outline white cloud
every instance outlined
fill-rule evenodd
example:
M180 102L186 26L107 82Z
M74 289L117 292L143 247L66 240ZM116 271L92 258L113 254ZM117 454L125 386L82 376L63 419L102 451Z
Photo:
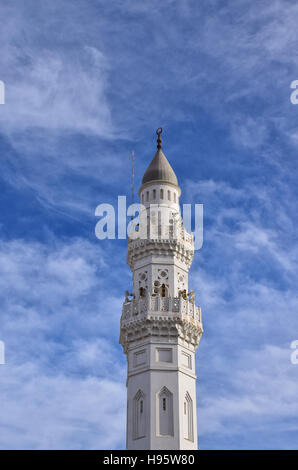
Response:
M79 60L69 57L65 57L57 52L45 51L31 52L27 53L28 65L24 65L16 56L8 66L15 66L15 76L6 83L6 105L1 109L0 118L2 130L12 135L13 140L16 132L26 132L33 128L45 129L49 131L66 132L89 132L108 137L112 132L111 115L105 94L106 82L106 71L105 62L100 52L94 48L82 48L81 52L82 56Z
M19 366L5 365L0 368L1 384L0 394L2 407L0 423L1 430L0 449L94 449L119 448L124 447L125 426L125 402L126 392L124 383L113 379L103 379L90 376L85 378L74 377L61 373L47 375L31 363L26 363Z
M53 18L53 10L48 6L44 6L42 11L36 12L38 17L32 17L32 5L27 8L18 2L14 4L0 4L1 17L5 19L0 35L1 44L3 52L0 59L0 67L6 87L6 105L2 106L0 114L1 132L10 135L13 143L17 140L17 135L21 133L27 133L27 140L30 141L30 133L43 130L56 133L75 132L89 133L107 137L112 136L113 130L110 109L106 95L108 67L108 61L97 47L82 43L77 47L75 52L65 45L66 37L63 43L66 47L51 47L49 37L47 42L43 41L44 30L48 28ZM66 11L62 9L60 13L64 15Z
M193 201L206 202L208 208L205 212L207 226L203 248L196 255L190 278L190 285L197 293L197 301L202 307L204 334L198 352L198 427L200 447L249 448L258 446L262 448L296 448L297 430L295 423L298 413L296 394L298 379L298 368L292 365L290 359L290 344L296 337L298 331L297 262L297 249L294 241L296 232L291 215L295 213L295 204L277 180L275 187L244 184L239 188L222 181L201 181L188 183L189 198Z
M264 423L266 435L272 422L282 432L295 428L295 424L284 421L298 414L295 402L296 370L290 363L286 343L294 339L297 329L297 250L295 246L295 202L282 177L288 169L284 156L269 143L271 124L281 134L294 136L287 116L295 117L294 107L289 108L289 90L282 91L295 77L297 6L278 1L257 4L238 1L227 7L219 7L215 16L192 7L192 2L170 9L167 28L160 28L164 17L155 13L174 5L129 5L129 10L146 17L129 29L125 14L113 22L97 14L95 23L73 4L66 22L59 7L63 29L54 13L57 3L43 4L34 19L18 5L1 6L2 25L0 35L3 52L0 58L1 77L6 83L7 103L0 111L1 132L9 136L17 155L2 155L14 169L5 178L17 187L28 184L49 207L86 212L90 210L90 182L121 181L126 167L125 158L88 140L81 148L69 149L69 140L60 138L73 132L103 138L135 133L141 139L143 129L155 122L194 119L188 103L207 110L209 115L231 132L233 144L251 151L253 158L262 148L262 155L280 171L273 183L254 175L242 187L215 180L186 183L192 201L201 194L208 203L208 227L201 255L196 257L190 281L198 292L198 301L202 305L205 331L199 350L199 377L207 381L214 369L218 377L199 393L199 434L244 432L247 424L257 429L259 417ZM7 342L7 365L0 368L2 413L0 420L6 434L1 433L0 447L45 448L78 448L115 447L123 445L125 416L124 404L125 362L117 344L121 301L112 290L123 282L114 251L105 266L106 254L101 251L95 260L93 246L81 240L46 245L20 240L2 243L0 247L0 285L2 305L0 338ZM249 165L239 154L239 167L233 166L232 178ZM78 176L88 178L86 185L67 183ZM58 26L55 35L48 34L53 25ZM183 14L175 21L176 8ZM108 11L118 11L119 2ZM226 158L227 167L235 165ZM86 45L80 40L87 35ZM210 358L219 349L214 361Z
M270 435L273 429L276 434L276 441L278 448L293 448L295 438L286 440L282 437L285 430L297 432L297 427L293 426L298 414L298 403L296 397L298 378L298 369L293 366L290 361L290 349L269 344L253 351L244 348L240 350L237 358L233 364L233 372L225 377L226 382L224 387L220 387L217 394L210 388L200 387L198 415L199 431L202 437L219 433L222 437L237 434L242 437L247 433L256 433L262 429L263 433ZM228 364L224 358L218 364L214 356L212 362L213 373L221 376L223 367L228 369ZM249 442L248 436L245 441ZM245 447L249 449L249 444Z
M125 405L126 401L125 380L125 360L118 342L121 300L108 295L102 281L108 276L102 273L108 269L102 252L98 246L77 238L66 242L55 240L46 244L21 240L0 242L0 271L1 324L0 335L6 346L6 364L0 367L1 388L0 397L2 410L0 420L0 449L36 449L87 449L124 447L125 435Z

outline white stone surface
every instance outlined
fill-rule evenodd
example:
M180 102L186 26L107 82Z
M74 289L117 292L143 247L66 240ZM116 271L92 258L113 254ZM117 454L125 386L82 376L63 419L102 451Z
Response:
M197 449L196 387L195 364L195 352L203 332L200 306L196 307L188 291L188 273L194 254L192 236L182 227L179 204L180 188L164 182L153 181L142 186L139 196L145 207L138 232L129 239L128 246L127 261L133 271L133 295L127 297L123 305L120 332L120 340L127 358L127 449ZM158 212L165 209L170 213L168 219L158 216ZM150 230L141 225L149 220ZM174 215L177 222L171 224ZM170 200L167 199L170 190Z

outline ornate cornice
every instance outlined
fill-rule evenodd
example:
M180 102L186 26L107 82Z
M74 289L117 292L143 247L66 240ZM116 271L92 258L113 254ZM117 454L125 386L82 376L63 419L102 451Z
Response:
M145 256L150 255L174 256L184 262L188 268L191 266L194 254L193 242L191 236L187 234L191 238L180 237L176 239L163 239L159 238L151 239L129 239L128 243L127 258L127 262L132 270L135 262Z
M182 297L176 298L162 298L149 296L146 298L124 303L121 321L121 326L119 342L123 347L126 354L129 344L149 336L175 338L180 338L184 341L191 344L196 348L200 341L203 331L201 315L201 309Z

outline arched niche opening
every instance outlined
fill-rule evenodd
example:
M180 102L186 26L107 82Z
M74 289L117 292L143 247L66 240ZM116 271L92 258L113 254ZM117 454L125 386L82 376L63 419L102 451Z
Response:
M157 434L161 436L174 436L173 421L173 394L166 388L168 387L163 387L157 395Z
M187 391L184 399L183 410L183 426L184 438L188 440L193 442L194 438L193 427L193 402L191 397L189 393Z
M133 399L133 439L137 439L145 437L146 433L146 406L145 395L140 389L136 394Z

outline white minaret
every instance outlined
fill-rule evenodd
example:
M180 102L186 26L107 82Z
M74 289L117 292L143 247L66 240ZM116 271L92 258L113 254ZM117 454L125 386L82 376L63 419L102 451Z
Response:
M120 342L127 357L128 368L127 375L127 450L144 449L197 449L196 388L195 361L195 352L203 332L200 307L194 305L194 291L188 292L188 271L192 263L194 252L192 235L188 234L182 226L179 203L180 190L176 176L173 170L161 149L161 135L162 129L158 129L158 150L144 175L139 193L142 205L138 231L131 234L128 242L127 261L133 273L133 293L127 292L123 308L121 320Z

